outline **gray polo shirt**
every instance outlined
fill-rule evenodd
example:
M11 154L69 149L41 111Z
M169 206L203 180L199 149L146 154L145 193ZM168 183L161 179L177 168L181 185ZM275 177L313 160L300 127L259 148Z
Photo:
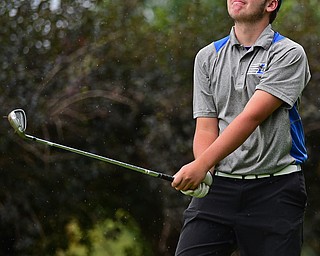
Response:
M310 79L310 73L306 55L302 47L291 40L280 35L272 30L269 24L252 47L248 49L239 44L233 28L229 36L211 44L200 50L196 56L194 68L194 118L205 117L218 118L219 131L220 135L224 130L242 111L250 98L257 89L265 91L282 100L285 103L260 125L241 146L218 164L215 169L225 173L242 174L264 174L276 172L290 164L302 164L307 158L303 130L297 104L303 90Z

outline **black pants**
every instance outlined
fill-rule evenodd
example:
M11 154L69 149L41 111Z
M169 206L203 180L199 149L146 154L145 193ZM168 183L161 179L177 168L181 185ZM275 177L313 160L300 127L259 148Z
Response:
M208 195L200 199L194 197L184 214L184 223L176 251L176 256L200 256L205 255L230 256L237 247L241 256L300 256L303 237L303 220L307 197L305 187L304 177L302 171L290 174L252 180L245 180L220 177L216 177Z

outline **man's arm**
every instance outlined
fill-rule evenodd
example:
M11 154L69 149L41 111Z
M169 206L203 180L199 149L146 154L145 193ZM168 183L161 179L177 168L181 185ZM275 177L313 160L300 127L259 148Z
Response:
M196 126L193 143L193 151L195 159L201 155L216 139L217 138L219 133L218 128L218 122L217 118L197 118L196 122Z
M172 182L172 186L179 190L196 189L203 179L208 171L220 161L231 153L244 143L244 142L258 126L278 108L284 103L279 99L268 93L261 90L257 90L249 101L244 109L230 124L216 140L192 162L184 166L176 173L174 181Z

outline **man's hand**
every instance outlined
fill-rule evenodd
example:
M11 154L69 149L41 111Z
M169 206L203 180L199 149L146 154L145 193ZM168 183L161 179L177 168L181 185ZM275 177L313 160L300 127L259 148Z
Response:
M211 168L207 168L202 162L197 159L183 166L174 176L174 180L172 183L172 187L173 187L177 190L195 190L204 179L207 173L207 171Z
M206 167L198 163L200 162L196 160L182 167L176 175L174 175L174 180L171 185L177 190L179 190L184 194L196 197L203 197L207 194L212 183L212 177L211 173L207 171Z
M212 186L213 179L212 174L209 172L208 171L205 178L195 190L184 190L186 191L181 190L182 193L186 195L188 195L194 197L201 198L207 195L210 189L211 184Z

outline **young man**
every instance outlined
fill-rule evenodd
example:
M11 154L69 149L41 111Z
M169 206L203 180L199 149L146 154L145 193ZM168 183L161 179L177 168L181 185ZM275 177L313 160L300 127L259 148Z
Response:
M228 11L235 24L229 36L205 47L196 56L194 71L194 118L196 118L196 127L193 145L195 160L184 166L176 173L172 186L182 192L194 190L197 197L197 189L209 170L213 173L214 181L207 195L202 198L193 198L184 215L184 224L176 251L176 255L183 256L213 255L230 256L234 249L238 248L241 256L300 256L302 241L302 229L306 198L304 179L300 166L307 158L301 121L298 111L298 103L303 90L310 79L310 74L306 54L300 45L273 31L271 25L281 4L281 0L227 0Z

